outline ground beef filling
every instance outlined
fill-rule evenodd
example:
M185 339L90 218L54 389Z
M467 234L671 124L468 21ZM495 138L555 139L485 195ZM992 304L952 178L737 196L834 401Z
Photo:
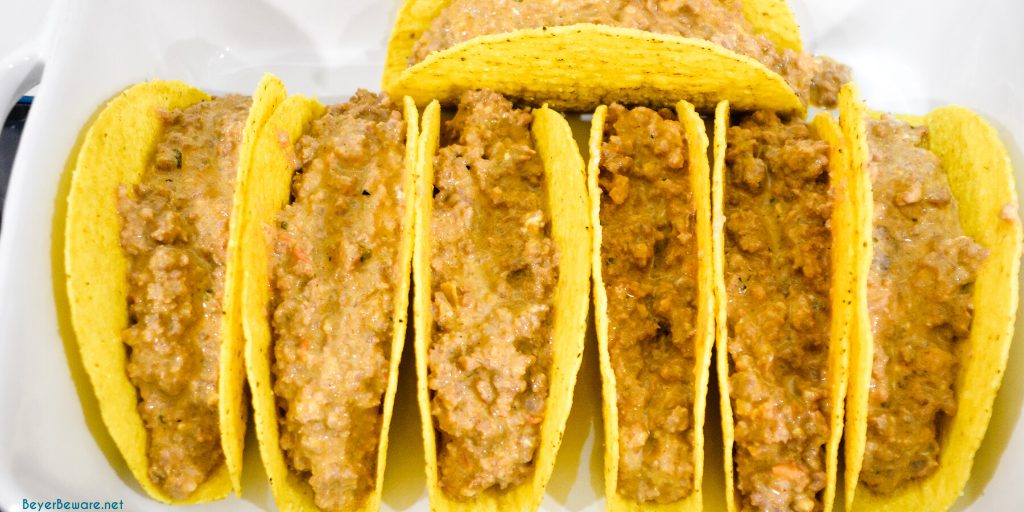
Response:
M693 406L695 397L697 278L696 216L687 155L687 140L683 126L668 109L658 112L640 106L631 110L615 103L608 110L601 150L599 183L601 190L600 220L603 231L601 254L607 301L609 355L616 379L619 437L618 494L640 502L671 503L690 495L694 489Z
M736 0L453 0L439 14L416 43L409 64L415 64L433 53L481 35L510 32L521 29L572 25L580 23L593 23L707 40L760 61L767 67L783 76L804 100L825 107L835 106L840 86L851 79L849 68L826 57L816 57L786 49L781 51L767 37L753 33L753 28L742 12L742 5Z
M280 441L292 470L306 474L319 508L332 511L351 510L361 505L374 487L383 395L388 382L395 295L401 277L399 255L405 194L402 188L406 126L400 107L386 96L360 91L347 103L331 107L294 146L296 171L292 184L292 202L279 213L271 232L274 236L272 290L273 365L274 389L280 411Z
M869 396L867 440L860 481L874 492L886 494L933 473L938 468L940 424L957 412L954 384L957 376L958 346L968 335L973 315L972 294L976 273L988 252L963 233L958 219L957 206L938 158L926 149L927 130L889 117L868 122L869 161L867 168L873 187L873 257L868 278L868 304L874 342L872 380Z
M127 375L139 392L139 410L148 434L149 478L174 499L187 499L223 460L219 430L218 403L218 376L229 226L240 143L252 99L233 95L199 103L182 110L160 113L165 127L153 158L136 186L122 186L118 192L118 207L122 222L121 245L128 262L128 302L129 326L121 336L128 348Z
M438 459L441 489L455 499L469 499L488 489L503 490L522 483L531 475L548 393L552 353L553 296L558 274L556 246L550 236L550 216L543 164L531 141L531 111L515 109L508 100L488 90L463 93L456 116L447 123L442 146L435 159L434 202L430 234L431 248L433 331L428 353L429 387L433 394L431 408L440 436Z
M725 233L725 281L728 300L728 349L730 360L730 396L734 413L736 481L741 510L806 511L823 509L818 495L826 486L825 446L829 438L830 403L827 376L830 333L831 223L832 202L828 175L829 147L799 119L783 120L773 113L761 111L745 117L728 130L724 197Z

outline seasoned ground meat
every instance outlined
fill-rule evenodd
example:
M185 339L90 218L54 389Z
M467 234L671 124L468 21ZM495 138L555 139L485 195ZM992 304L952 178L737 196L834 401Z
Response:
M825 446L829 437L829 394L827 379L830 332L831 230L832 201L829 188L829 146L798 119L783 120L771 112L760 111L743 118L728 130L724 197L725 233L725 276L728 305L728 351L730 359L730 397L734 414L736 481L740 507L745 510L800 511L822 510L819 494L826 486Z
M350 510L361 505L375 485L377 451L381 425L381 404L388 381L395 295L400 278L399 248L406 194L402 189L406 125L400 107L386 96L359 91L348 103L332 106L295 145L297 171L292 183L292 202L278 214L274 234L272 307L274 391L280 408L281 445L293 470L306 474L320 509L335 511Z
M742 6L737 0L452 0L433 21L415 45L409 65L417 63L433 53L481 35L510 32L521 29L572 25L580 23L590 23L637 29L652 32L707 40L760 61L767 67L783 76L805 101L828 107L835 106L839 87L851 79L849 68L826 57L815 57L787 49L781 51L767 37L753 33L753 28L742 12Z
M444 142L435 159L434 208L430 223L433 326L428 356L432 414L440 435L438 460L441 489L454 499L469 499L488 489L502 490L524 482L532 472L548 393L552 351L553 295L558 275L556 246L550 236L550 218L543 164L531 139L532 112L513 108L508 100L490 91L470 91L462 96L457 114L447 125Z
M615 103L608 110L601 150L599 184L602 190L600 212L603 237L600 249L607 299L609 354L616 380L619 433L618 493L640 502L670 503L686 497L694 491L694 417L696 351L697 275L696 218L684 127L670 110L653 111L642 106L629 110Z
M976 274L988 251L963 234L957 214L957 206L938 158L926 149L927 129L888 117L868 122L869 161L867 167L873 189L873 257L868 278L868 305L874 342L872 381L869 396L867 439L860 481L873 491L888 494L912 481L927 477L938 468L940 423L956 413L957 403L954 387L958 366L957 345L968 336L973 315L972 292Z
M138 185L119 188L118 207L122 222L121 245L128 261L128 298L129 326L122 334L129 350L126 373L139 392L139 410L148 434L149 477L174 499L187 499L223 460L218 417L218 381L229 224L242 134L252 99L234 95L199 103L182 110L160 113L166 127L153 156Z

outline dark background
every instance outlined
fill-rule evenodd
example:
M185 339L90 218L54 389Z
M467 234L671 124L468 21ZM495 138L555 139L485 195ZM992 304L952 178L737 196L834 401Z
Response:
M0 136L0 228L2 228L2 210L7 191L12 166L16 151L30 106L30 100L24 99L15 106L4 122Z

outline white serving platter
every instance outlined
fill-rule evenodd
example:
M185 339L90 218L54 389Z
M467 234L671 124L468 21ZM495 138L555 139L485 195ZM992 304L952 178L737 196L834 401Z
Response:
M34 80L33 70L44 69L13 171L0 234L0 511L20 511L25 501L123 500L124 510L174 510L146 498L126 469L96 413L96 402L77 357L67 315L61 264L62 214L69 177L66 167L84 125L104 102L132 83L154 78L181 79L213 93L250 93L264 70L282 77L291 92L316 95L326 102L342 101L359 87L378 89L389 31L400 0L266 0L90 1L56 0L45 37L18 57L15 67L0 69L0 94L21 94ZM853 65L864 98L875 109L921 114L941 104L961 104L980 112L999 129L1022 183L1024 118L1024 32L1024 3L1011 0L968 3L954 0L809 0L792 2L808 48ZM1016 339L987 435L957 511L1024 510L1024 491L1018 481L1024 472L1024 428L1019 420L1024 392L1024 330L1019 319ZM603 510L603 476L599 378L594 339L591 331L576 391L574 407L543 510ZM384 491L385 510L427 510L411 345L403 361ZM196 511L273 510L273 503L251 434L247 447L243 497L187 508ZM717 412L708 417L708 465L704 484L708 510L721 510L723 489ZM16 16L19 2L7 2L3 14ZM579 137L586 136L585 123L573 121Z

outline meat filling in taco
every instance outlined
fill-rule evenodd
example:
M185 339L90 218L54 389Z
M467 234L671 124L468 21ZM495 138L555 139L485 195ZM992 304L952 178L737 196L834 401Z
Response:
M739 0L564 0L554 2L548 0L452 0L431 23L430 27L417 42L409 63L414 64L424 59L430 54L482 35L511 32L520 29L563 26L584 23L606 25L707 40L728 49L755 59L785 78L804 100L819 105L830 107L836 105L839 87L850 79L850 69L827 57L817 57L787 49L781 50L765 36L755 34L750 22L745 18Z
M291 203L278 214L273 230L272 279L273 387L280 409L280 442L292 469L307 476L318 506L325 510L350 510L359 507L375 486L377 453L382 417L382 401L388 382L395 294L401 278L399 255L405 193L401 188L406 148L406 125L400 105L385 97L360 90L348 103L332 106L296 144Z
M118 208L122 223L120 244L128 260L128 325L122 337L129 350L126 373L139 392L138 409L148 433L149 476L155 484L176 499L187 499L224 459L220 439L218 382L229 226L242 138L251 103L251 98L232 94L160 115L166 125L153 157L137 185L118 188Z
M428 353L432 413L441 438L438 444L439 483L444 492L456 499L469 499L488 489L504 490L526 481L533 469L549 387L552 353L554 290L559 276L557 250L550 234L550 211L543 163L531 137L532 112L515 108L506 98L489 91L469 91L462 96L457 115L448 123L435 161L434 204L430 223L433 324Z
M830 344L831 224L832 199L830 193L829 144L814 134L802 120L782 120L775 114L761 110L742 119L727 131L726 172L724 179L724 275L726 284L730 395L734 417L736 487L740 509L813 511L823 507L819 493L826 488L826 444L829 439L830 402L827 376Z
M867 133L870 158L865 167L873 187L873 254L868 279L868 308L873 337L873 361L868 406L867 435L860 481L875 493L890 493L909 482L927 477L938 468L940 423L957 412L957 399L954 388L958 369L958 346L969 334L973 314L972 285L987 251L962 232L956 203L938 158L926 149L927 130L890 117L879 120L869 120Z
M694 418L698 284L698 266L695 204L692 191L685 130L671 110L655 111L641 106L630 110L616 103L607 109L598 183L601 188L600 222L602 226L601 259L607 297L609 358L615 375L619 440L618 493L634 501L665 503L679 501L694 491Z

